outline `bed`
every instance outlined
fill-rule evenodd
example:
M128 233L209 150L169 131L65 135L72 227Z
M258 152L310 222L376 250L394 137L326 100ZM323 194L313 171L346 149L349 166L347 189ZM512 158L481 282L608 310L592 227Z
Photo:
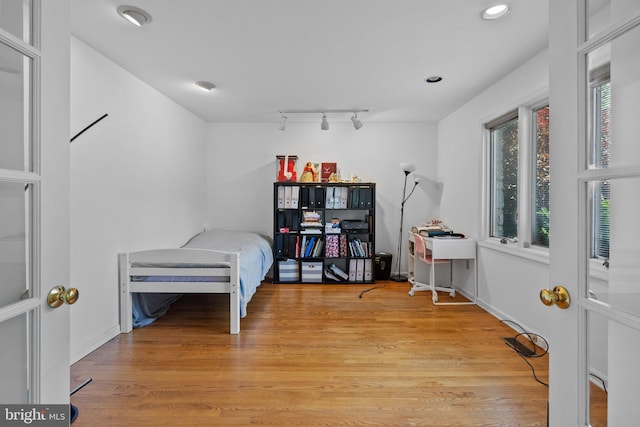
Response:
M120 321L121 332L128 333L135 327L147 326L168 311L169 307L185 293L228 293L230 297L230 334L238 334L240 329L240 318L245 317L247 312L247 305L266 276L273 262L273 257L269 241L258 233L228 230L209 230L192 237L182 248L157 249L118 254L119 270Z

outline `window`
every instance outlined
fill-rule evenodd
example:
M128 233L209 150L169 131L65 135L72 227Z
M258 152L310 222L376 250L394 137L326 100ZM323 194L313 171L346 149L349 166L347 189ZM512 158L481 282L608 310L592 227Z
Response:
M591 76L592 133L591 138L592 147L591 152L591 166L598 168L608 168L610 164L610 152L611 148L610 133L610 127L611 87L609 79L609 70L608 65L595 70ZM610 187L608 179L594 182L592 189L592 237L592 258L609 259L610 224L609 220L610 204Z
M533 110L533 134L535 167L533 169L532 183L534 184L533 195L533 203L532 230L531 243L538 246L549 247L549 201L550 179L549 146L549 108L547 104L546 106L539 108Z
M491 180L490 187L490 212L491 219L490 236L499 238L516 239L518 234L518 121L517 112L513 112L490 125Z
M488 214L488 237L500 239L501 243L518 242L524 247L532 245L548 248L550 212L549 202L550 184L549 141L549 105L545 102L531 106L521 107L486 124L488 135Z

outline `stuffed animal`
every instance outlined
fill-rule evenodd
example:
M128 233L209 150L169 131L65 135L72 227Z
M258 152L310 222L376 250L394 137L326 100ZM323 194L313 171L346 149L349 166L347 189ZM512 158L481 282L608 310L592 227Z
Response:
M290 156L286 156L279 159L278 177L277 176L278 182L293 181L293 182L297 181L297 176L295 168L296 164L297 157L288 158Z
M311 162L307 162L305 166L301 175L300 181L303 182L314 182L314 170L313 165Z

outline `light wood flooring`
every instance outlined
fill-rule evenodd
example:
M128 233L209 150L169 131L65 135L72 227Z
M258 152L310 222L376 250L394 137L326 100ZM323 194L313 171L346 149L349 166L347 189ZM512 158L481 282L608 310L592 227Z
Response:
M501 339L514 336L516 332L477 306L432 306L429 292L408 296L409 283L379 282L383 287L358 295L370 285L331 285L263 284L249 304L247 317L241 320L241 333L235 336L228 333L228 295L186 295L154 324L117 337L72 366L72 388L90 377L94 380L71 398L80 413L73 426L236 426L259 425L284 426L547 426L547 388L533 378L531 367ZM548 382L548 356L529 359L541 381Z

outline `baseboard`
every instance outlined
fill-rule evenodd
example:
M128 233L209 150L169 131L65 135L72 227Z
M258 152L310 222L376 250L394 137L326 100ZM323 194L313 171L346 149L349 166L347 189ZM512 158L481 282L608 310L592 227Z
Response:
M84 343L80 348L74 349L71 350L70 359L70 364L72 365L86 356L97 349L104 344L113 338L120 334L120 329L119 325L116 325L89 341Z

